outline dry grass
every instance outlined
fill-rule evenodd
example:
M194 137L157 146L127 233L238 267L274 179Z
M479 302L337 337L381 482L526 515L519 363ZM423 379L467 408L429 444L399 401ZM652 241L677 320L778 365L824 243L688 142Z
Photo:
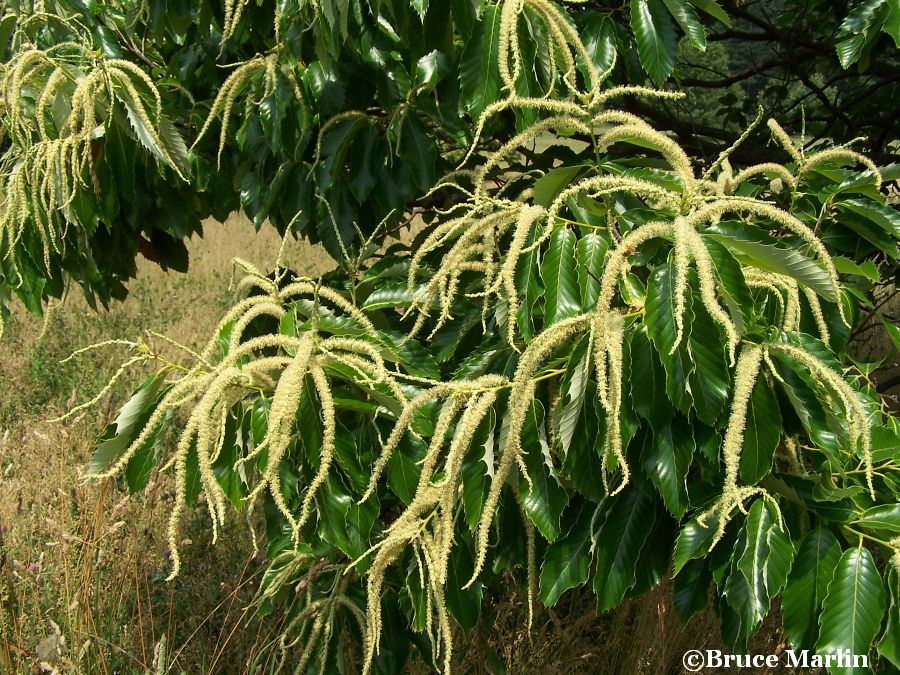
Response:
M164 637L168 653L166 673L268 672L268 647L280 628L275 617L259 618L247 609L264 564L253 557L243 526L233 523L220 545L212 547L206 515L199 509L185 525L184 573L173 583L166 583L165 521L173 494L166 478L154 480L145 492L129 497L120 485L83 483L82 472L98 429L114 416L116 407L139 376L117 387L99 409L63 425L44 422L98 391L115 370L119 354L92 352L75 362L59 363L71 350L110 337L132 338L151 328L196 348L229 304L230 259L238 255L268 269L279 246L278 237L268 228L254 236L249 225L236 219L226 224L210 223L205 240L191 242L191 274L169 275L143 260L128 299L108 312L92 312L76 292L55 313L42 337L38 320L16 314L0 356L0 672L153 673L155 652ZM720 647L717 620L709 611L682 628L671 606L668 586L626 603L617 611L597 618L589 589L569 593L553 610L538 610L533 631L525 630L524 594L510 583L508 589L485 602L486 618L460 649L460 672L525 674L558 673L680 673L684 650ZM294 270L314 275L329 269L330 260L314 247L294 243L287 251L286 262ZM757 654L777 650L780 632L768 629L752 646Z

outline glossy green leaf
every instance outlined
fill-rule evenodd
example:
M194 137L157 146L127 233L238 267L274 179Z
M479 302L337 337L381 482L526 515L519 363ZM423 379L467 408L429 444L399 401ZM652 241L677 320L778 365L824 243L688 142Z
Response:
M712 579L706 560L693 559L688 561L679 573L675 576L673 588L673 604L678 615L683 624L687 623L694 615L701 611L709 604L709 589Z
M878 653L892 663L895 667L900 668L900 573L896 566L891 565L887 571L886 580L889 600L887 611L887 617L884 630L878 642Z
M649 334L666 371L666 392L674 406L686 414L691 404L691 395L688 377L694 366L690 359L685 339L673 350L676 344L675 305L672 263L661 266L653 273L648 283L647 296L644 318ZM690 316L686 306L685 319L686 333L690 328Z
M616 55L615 34L615 25L609 18L599 14L595 14L590 17L581 34L582 41L596 69L601 73L606 71L613 63Z
M520 296L520 305L517 316L517 327L523 338L530 340L534 334L534 323L533 316L536 307L543 297L543 286L540 278L539 253L536 248L524 254L519 258L516 268L516 289ZM541 232L539 226L535 226L527 240L529 244L533 242L535 237Z
M647 420L654 431L659 431L670 425L674 415L674 411L666 395L666 373L650 340L646 325L633 334L631 341L631 367L628 377L631 387L631 399L634 410L641 417Z
M669 512L677 518L683 516L689 505L686 481L687 473L691 465L695 446L691 431L685 419L675 415L668 424L653 433L648 448L644 449L642 457L642 467L658 490Z
M703 557L707 554L715 534L715 520L711 515L702 523L695 517L688 521L681 530L676 541L674 553L674 572L676 576L686 564L691 560Z
M462 498L466 521L471 531L475 531L481 519L489 485L488 478L493 475L496 416L492 409L482 422L464 459L461 468L462 490Z
M591 560L591 522L595 508L588 502L582 502L575 508L567 532L546 548L541 565L539 585L541 602L548 607L554 606L565 591L585 583L588 579Z
M691 2L695 7L715 18L727 27L732 27L732 22L728 14L721 6L718 0L691 0Z
M576 259L582 311L587 312L595 309L599 296L601 279L606 256L609 246L608 241L596 233L592 233L579 237L576 248Z
M751 264L764 270L788 276L809 287L822 297L831 302L835 301L834 290L825 269L811 259L795 250L790 250L749 240L715 234L707 235L723 244L738 256L744 258Z
M748 406L744 437L740 460L740 474L742 483L754 485L771 471L774 454L782 435L782 424L780 411L775 397L764 376L760 375L755 383Z
M661 85L673 72L675 63L676 43L676 35L672 20L661 0L630 0L630 21L637 45L639 58L644 69L657 85Z
M738 538L732 557L731 570L724 588L724 597L737 616L740 623L738 634L742 640L756 632L769 610L772 600L784 587L793 562L794 548L789 535L780 522L780 514L768 500L761 498L753 502Z
M882 30L892 38L897 48L900 49L900 0L887 0L888 8L888 13Z
M447 583L445 594L447 609L463 630L467 632L471 630L477 625L481 609L483 593L483 585L479 582L473 583L471 587L464 590L463 586L470 580L474 567L474 552L471 537L468 533L458 533L456 539L454 547L448 567Z
M155 374L148 377L137 389L121 408L115 420L108 425L99 439L87 469L89 474L99 474L111 467L115 461L141 433L149 418L162 390L165 380L161 374Z
M839 210L849 211L858 215L873 223L890 235L896 238L900 238L900 213L894 208L866 198L856 198L840 201L837 206Z
M596 568L593 586L597 601L598 611L605 611L618 605L636 581L636 564L641 551L652 531L655 520L655 510L653 500L635 486L628 486L621 493L606 500L597 522L597 528L593 533Z
M705 51L707 46L705 29L691 4L686 0L663 0L665 5L685 34L688 38L693 47L701 51Z
M849 13L842 22L839 35L846 37L835 45L842 67L846 69L860 58L867 42L870 38L870 31L878 19L880 9L886 4L886 0L865 0Z
M552 233L547 251L541 263L541 277L544 285L545 305L544 328L579 313L581 308L581 304L575 260L576 235L566 227L559 227Z
M523 460L530 479L530 484L523 475L519 477L519 487L523 509L547 541L554 541L560 532L560 518L568 500L566 493L559 481L554 469L546 436L543 407L539 401L535 399L528 413L522 435Z
M497 5L487 5L482 8L480 20L476 23L472 36L467 42L462 54L459 68L460 88L460 96L466 108L473 118L477 119L485 108L499 98L501 82L496 62L499 46L499 39L501 12Z
M853 274L862 276L872 281L878 282L881 278L877 266L871 261L864 261L859 264L848 258L841 256L833 256L832 260L835 266L836 271L840 274Z
M549 171L534 182L533 191L534 203L540 206L548 207L558 195L584 171L584 166L565 166Z
M585 400L585 394L593 356L589 351L589 339L586 335L577 344L570 355L561 383L561 398L555 414L555 424L562 453L565 458L571 445L581 415Z
M720 243L708 237L703 237L704 243L711 258L717 275L717 285L721 301L731 317L739 334L743 334L746 324L752 315L753 299L745 280L740 264L728 250Z
M856 524L868 529L884 533L889 537L900 535L900 503L895 503L891 504L881 504L868 509L856 520Z
M809 531L800 543L794 564L783 594L782 607L785 634L794 649L813 649L819 632L819 614L836 566L841 554L840 545L832 533L827 529L820 527Z
M694 409L698 417L708 425L713 426L724 411L729 397L730 375L727 365L723 333L713 321L695 292L690 290L695 296L692 312L686 312L685 319L690 358L694 367L689 371L688 382Z
M837 563L833 578L829 584L819 621L820 631L815 652L827 656L849 650L849 654L868 654L870 647L880 628L885 610L885 595L882 580L871 553L867 549L854 547L844 552ZM867 672L867 669L833 666L830 672L843 675Z

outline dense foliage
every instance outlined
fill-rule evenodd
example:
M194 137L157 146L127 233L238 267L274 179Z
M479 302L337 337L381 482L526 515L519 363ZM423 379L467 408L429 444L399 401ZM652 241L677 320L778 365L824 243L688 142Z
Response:
M477 625L483 599L505 575L520 576L531 600L553 605L571 588L591 582L602 612L674 575L674 606L685 621L707 606L710 587L725 639L739 651L779 598L790 645L827 654L870 651L900 666L900 427L847 349L851 330L871 303L872 287L899 257L900 218L882 191L898 174L847 147L808 142L758 115L739 141L700 169L673 139L618 105L624 100L676 102L678 94L615 81L628 75L629 34L607 14L587 9L571 15L548 0L280 3L276 6L233 0L224 4L50 4L4 18L13 52L4 70L4 195L0 241L5 286L37 312L45 296L62 294L66 274L103 301L122 292L137 249L176 269L187 265L182 241L206 214L223 215L240 203L252 218L321 241L339 264L320 280L300 277L278 263L270 275L241 260L240 296L204 348L172 362L158 344L118 341L134 351L126 365L158 364L101 438L90 470L141 490L157 465L173 471L176 490L169 531L174 574L190 572L179 551L181 517L202 498L218 531L231 507L264 528L269 569L260 592L260 610L286 613L283 656L298 670L399 672L413 645L425 660L448 672L460 634ZM670 75L675 22L699 48L705 32L697 11L728 21L713 1L633 0L629 20L642 68L658 82ZM765 128L782 157L740 169L730 161ZM409 245L387 237L415 215L422 221ZM881 19L864 30L887 27L895 4L866 2Z
M347 1L299 2L104 2L9 0L0 17L0 61L4 61L0 140L5 199L0 207L0 314L14 295L37 315L46 299L61 297L68 279L80 285L93 304L124 296L138 252L165 267L185 271L189 263L183 239L202 233L201 221L242 208L258 227L265 221L322 242L336 259L383 224L377 240L435 203L421 198L472 143L472 122L500 95L502 84L496 65L501 13L477 0ZM868 0L855 6L827 1L726 3L727 13L716 0L637 0L629 3L576 3L566 12L549 3L528 4L520 31L524 65L517 82L519 96L539 95L569 64L547 46L562 31L577 30L595 67L616 83L683 81L693 93L683 103L673 100L651 105L631 97L621 102L624 108L676 132L681 145L709 161L738 137L755 116L758 102L797 131L801 110L808 109L809 138L846 140L860 133L873 134L872 150L885 159L897 155L885 145L896 136L897 53L890 39L900 40L898 0ZM534 110L493 117L483 139L502 142L538 118ZM772 152L755 150L741 161L755 163L777 159ZM756 64L749 72L728 70L729 59ZM808 65L808 83L797 76L787 65ZM737 153L765 147L758 134ZM694 76L713 69L728 83ZM777 58L758 52L766 44L775 46ZM710 90L723 92L715 101L701 96ZM677 50L679 32L688 48Z

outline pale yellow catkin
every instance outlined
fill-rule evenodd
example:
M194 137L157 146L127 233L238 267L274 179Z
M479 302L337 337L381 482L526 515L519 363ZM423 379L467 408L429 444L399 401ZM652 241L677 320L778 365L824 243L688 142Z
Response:
M509 431L505 445L501 450L501 459L493 477L476 534L476 551L474 572L464 588L470 587L481 573L486 559L490 526L499 503L501 491L513 466L521 461L521 433L524 426L528 410L534 398L536 384L532 378L538 366L553 350L571 339L579 332L588 328L593 317L589 314L583 314L560 321L547 328L530 343L520 358L512 384L508 406Z
M730 414L722 447L722 455L725 466L725 477L721 495L717 503L700 517L701 523L711 516L715 518L717 526L710 549L722 538L732 510L739 505L746 494L738 485L739 468L749 403L762 363L763 350L760 346L752 344L744 344L737 361Z

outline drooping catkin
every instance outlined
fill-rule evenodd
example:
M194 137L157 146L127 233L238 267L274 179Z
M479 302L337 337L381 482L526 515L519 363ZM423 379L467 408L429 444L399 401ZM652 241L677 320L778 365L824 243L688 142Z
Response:
M259 482L247 496L248 510L252 510L253 505L264 490L268 489L276 506L291 526L292 538L295 544L299 543L299 523L285 501L280 479L279 467L291 440L294 416L299 405L304 379L308 372L314 346L313 340L308 336L301 339L292 362L281 375L273 397L266 434L260 446L268 448L268 458L265 470Z
M687 217L694 228L705 222L714 222L728 213L743 213L769 219L800 237L815 253L823 265L828 276L832 292L836 299L841 298L840 283L833 261L825 246L812 230L797 218L789 213L773 205L753 199L731 197L718 200L695 210ZM837 302L838 313L845 324L849 325L841 302Z
M743 448L744 437L749 403L761 366L764 349L758 345L744 343L736 364L731 410L722 447L722 455L725 466L725 477L721 495L715 505L699 517L702 523L711 516L715 518L716 529L710 548L711 549L721 540L733 509L740 506L743 499L756 489L742 489L738 485L741 452Z
M521 435L529 409L533 402L536 386L533 376L540 363L556 348L572 338L579 332L588 328L593 316L589 314L583 314L560 321L546 329L531 342L520 358L512 384L508 406L509 430L505 445L501 450L500 462L494 474L476 534L476 550L474 572L464 588L470 587L481 573L487 554L489 530L498 506L502 489L513 467L521 461Z
M297 522L297 529L302 528L311 513L310 509L318 490L327 478L328 472L334 457L336 432L335 408L330 385L324 372L320 366L314 364L309 371L322 408L323 430L323 440L319 466L315 475L308 487L301 505L300 515Z
M818 297L814 291L808 287L804 286L803 291L809 305L814 320L820 336L823 342L828 346L830 342L830 332Z
M608 380L606 387L607 395L604 403L607 413L607 440L602 459L602 475L604 486L606 486L610 454L615 459L622 474L622 479L618 487L609 492L610 496L614 496L628 484L630 477L630 471L624 456L621 433L621 415L623 372L624 365L623 359L624 324L622 316L617 313L612 313L606 317L603 335L603 343L609 361Z
M869 425L869 414L859 396L840 374L807 350L791 344L773 343L767 346L769 351L783 354L805 367L816 382L834 395L841 406L845 415L848 434L855 454L861 458L865 466L867 485L874 500L875 497L871 431Z

